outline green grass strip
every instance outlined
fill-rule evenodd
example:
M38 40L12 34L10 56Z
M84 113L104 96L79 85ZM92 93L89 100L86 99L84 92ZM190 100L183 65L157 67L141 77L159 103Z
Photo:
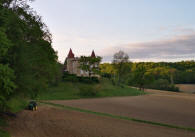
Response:
M0 130L0 137L11 137L9 133L1 129Z
M93 111L79 108L67 106L59 104L58 104L47 102L40 101L40 103L46 104L54 106L63 108L68 110L72 110L82 112L93 114L101 116L104 116L113 118L126 120L142 123L153 125L155 125L165 127L171 128L180 129L191 131L195 131L195 128L187 127L180 126L168 124L156 122L144 120L139 119L135 118L133 118L122 116L114 115L106 113L98 112Z

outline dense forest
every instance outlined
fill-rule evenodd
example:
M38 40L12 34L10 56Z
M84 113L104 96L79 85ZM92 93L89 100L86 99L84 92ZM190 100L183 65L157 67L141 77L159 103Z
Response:
M112 83L117 83L121 84L121 83L130 85L131 86L136 86L142 88L150 88L168 90L174 91L178 91L180 89L178 89L173 85L178 84L194 84L195 82L195 62L193 61L170 62L156 62L158 63L150 62L130 62L126 61L128 62L123 62L120 67L120 69L113 63L107 63L101 64L101 70L102 76L109 78L114 82ZM120 81L119 79L120 76Z
M9 109L7 105L8 100L19 94L23 99L23 96L28 96L31 98L35 98L39 92L43 90L50 84L55 84L58 77L60 65L57 61L57 57L56 53L52 47L52 37L46 25L42 21L40 16L36 14L36 12L31 9L27 3L31 1L21 0L0 0L0 111Z

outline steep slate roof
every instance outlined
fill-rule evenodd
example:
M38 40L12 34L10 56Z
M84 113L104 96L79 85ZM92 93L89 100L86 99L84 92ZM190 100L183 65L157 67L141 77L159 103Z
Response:
M74 55L71 48L70 49L67 59L68 58L74 58Z
M96 57L95 54L94 49L91 54L91 57Z

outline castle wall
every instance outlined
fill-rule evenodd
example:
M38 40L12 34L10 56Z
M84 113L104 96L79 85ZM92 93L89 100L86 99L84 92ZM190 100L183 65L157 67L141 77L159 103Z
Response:
M66 59L66 71L67 71L71 74L76 74L78 76L82 76L87 77L89 76L89 72L85 71L80 68L79 58L76 57L75 59L74 55L70 49L70 51L68 57ZM94 65L90 67L97 67L100 65L98 64L94 64ZM98 75L91 74L91 76L96 76Z
M70 58L68 58L67 61L67 71L71 74L73 74L73 65L74 59Z
M78 76L83 76L88 77L89 76L89 72L87 72L83 70L80 69L80 64L78 60L79 59L71 58L67 58L67 67L66 67L68 72L71 74L76 74ZM100 65L98 64L93 65L95 66L90 66L93 67L97 67ZM90 76L96 76L96 77L99 75L95 75L93 74Z
M80 67L79 69L80 65L78 60L75 60L73 63L73 73L77 75L78 76L82 75L80 73Z

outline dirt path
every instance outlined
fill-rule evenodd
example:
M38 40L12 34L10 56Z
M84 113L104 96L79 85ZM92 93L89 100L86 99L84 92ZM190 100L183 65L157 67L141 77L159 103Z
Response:
M172 124L180 126L191 127L195 128L195 94L191 94L171 92L154 90L148 90L146 91L153 94L143 95L145 96L123 97L106 98L96 99L83 99L79 100L59 101L52 101L50 102L71 106L86 109L99 112L110 113L116 115L118 115L132 117L144 120L159 122L170 124Z
M10 123L9 131L13 137L195 137L195 132L193 132L182 130L168 128L164 127L156 126L145 124L124 120L115 119L107 117L99 116L92 114L83 113L74 111L66 110L44 105L39 107L38 111L34 112L30 111L24 111L19 113L17 119L10 119Z

